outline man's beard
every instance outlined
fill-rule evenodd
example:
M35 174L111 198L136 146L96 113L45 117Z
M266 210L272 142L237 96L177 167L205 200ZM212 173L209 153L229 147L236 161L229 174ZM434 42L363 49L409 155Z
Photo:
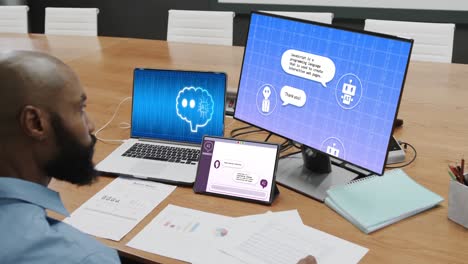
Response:
M92 160L94 152L94 146L96 142L96 137L91 134L92 141L89 146L83 146L69 130L64 126L61 118L57 114L53 113L51 115L51 124L55 134L58 151L53 159L47 162L45 166L45 170L48 176L82 186L80 185L88 185L94 182L98 174L94 167Z

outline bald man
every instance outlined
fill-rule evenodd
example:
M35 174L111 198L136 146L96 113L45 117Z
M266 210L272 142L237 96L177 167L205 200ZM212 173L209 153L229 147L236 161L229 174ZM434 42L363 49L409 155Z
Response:
M86 102L86 95L75 73L58 59L42 53L23 51L0 52L0 104L2 108L0 114L0 263L120 263L116 251L103 245L91 237L62 222L58 221L47 216L46 209L53 211L65 216L69 215L58 194L47 187L52 178L58 179L79 185L91 184L97 175L92 162L95 139L92 134L94 126L85 112Z
M48 217L46 213L47 209L65 216L69 215L60 198L59 194L46 187L53 178L79 185L91 184L97 175L92 162L93 151L96 140L92 134L94 127L85 111L86 103L86 95L75 73L61 61L44 53L24 51L0 52L0 103L2 107L0 114L0 209L0 264L39 263L120 263L117 253L89 236L80 232L67 224ZM317 264L315 257L307 256L299 261L298 264Z

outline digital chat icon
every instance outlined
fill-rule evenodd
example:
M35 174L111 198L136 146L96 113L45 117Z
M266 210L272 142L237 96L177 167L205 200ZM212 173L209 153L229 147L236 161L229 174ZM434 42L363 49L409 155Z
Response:
M267 187L268 183L269 182L265 179L263 179L260 181L260 185L264 188Z
M206 141L205 143L204 141L203 148L205 152L211 152L213 148L213 142L211 141Z

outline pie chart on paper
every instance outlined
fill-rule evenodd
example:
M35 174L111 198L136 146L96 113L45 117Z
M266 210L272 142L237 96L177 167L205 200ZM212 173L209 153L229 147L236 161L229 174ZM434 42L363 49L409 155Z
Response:
M217 228L215 231L215 236L218 237L223 237L227 235L228 234L228 230L224 228Z

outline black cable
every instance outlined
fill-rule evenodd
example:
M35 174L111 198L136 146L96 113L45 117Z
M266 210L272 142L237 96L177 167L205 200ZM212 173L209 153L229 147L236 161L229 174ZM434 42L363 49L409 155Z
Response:
M234 138L238 137L239 136L248 134L253 133L261 132L265 130L259 129L255 129L257 130L254 130L243 132L233 135L231 133L231 137Z
M281 142L281 147L285 147L289 145L290 144L290 140L286 139L282 144Z
M280 153L283 152L287 151L288 150L294 146L291 145L289 145L280 149Z
M231 130L230 134L232 138L235 131L236 132L238 131L247 129L252 127L254 126L249 125L247 126L246 126L238 128Z
M298 146L294 141L290 141L291 144L295 147L299 149L301 149L301 145L299 144Z
M404 164L396 166L387 166L384 168L393 169L398 168L402 168L407 166L414 162L417 156L417 152L414 146L413 147L410 143L404 142L399 142L401 146L402 144L405 150L406 150L408 145L412 150L413 150L414 154L413 158L408 162Z
M282 153L292 148L296 148L301 149L301 147L295 144L294 143L294 142L290 140L287 140L281 144L280 153ZM297 151L290 154L288 154L280 158L286 157L293 154L296 154L302 151Z
M296 154L301 153L301 150L293 152L292 152L282 156L279 158L282 159Z
M295 141L289 140L289 144L293 147L297 148L298 149L302 149L302 144L297 144Z
M281 144L280 147L281 151L284 151L285 149L289 149L291 146L290 142L291 141L287 140Z

